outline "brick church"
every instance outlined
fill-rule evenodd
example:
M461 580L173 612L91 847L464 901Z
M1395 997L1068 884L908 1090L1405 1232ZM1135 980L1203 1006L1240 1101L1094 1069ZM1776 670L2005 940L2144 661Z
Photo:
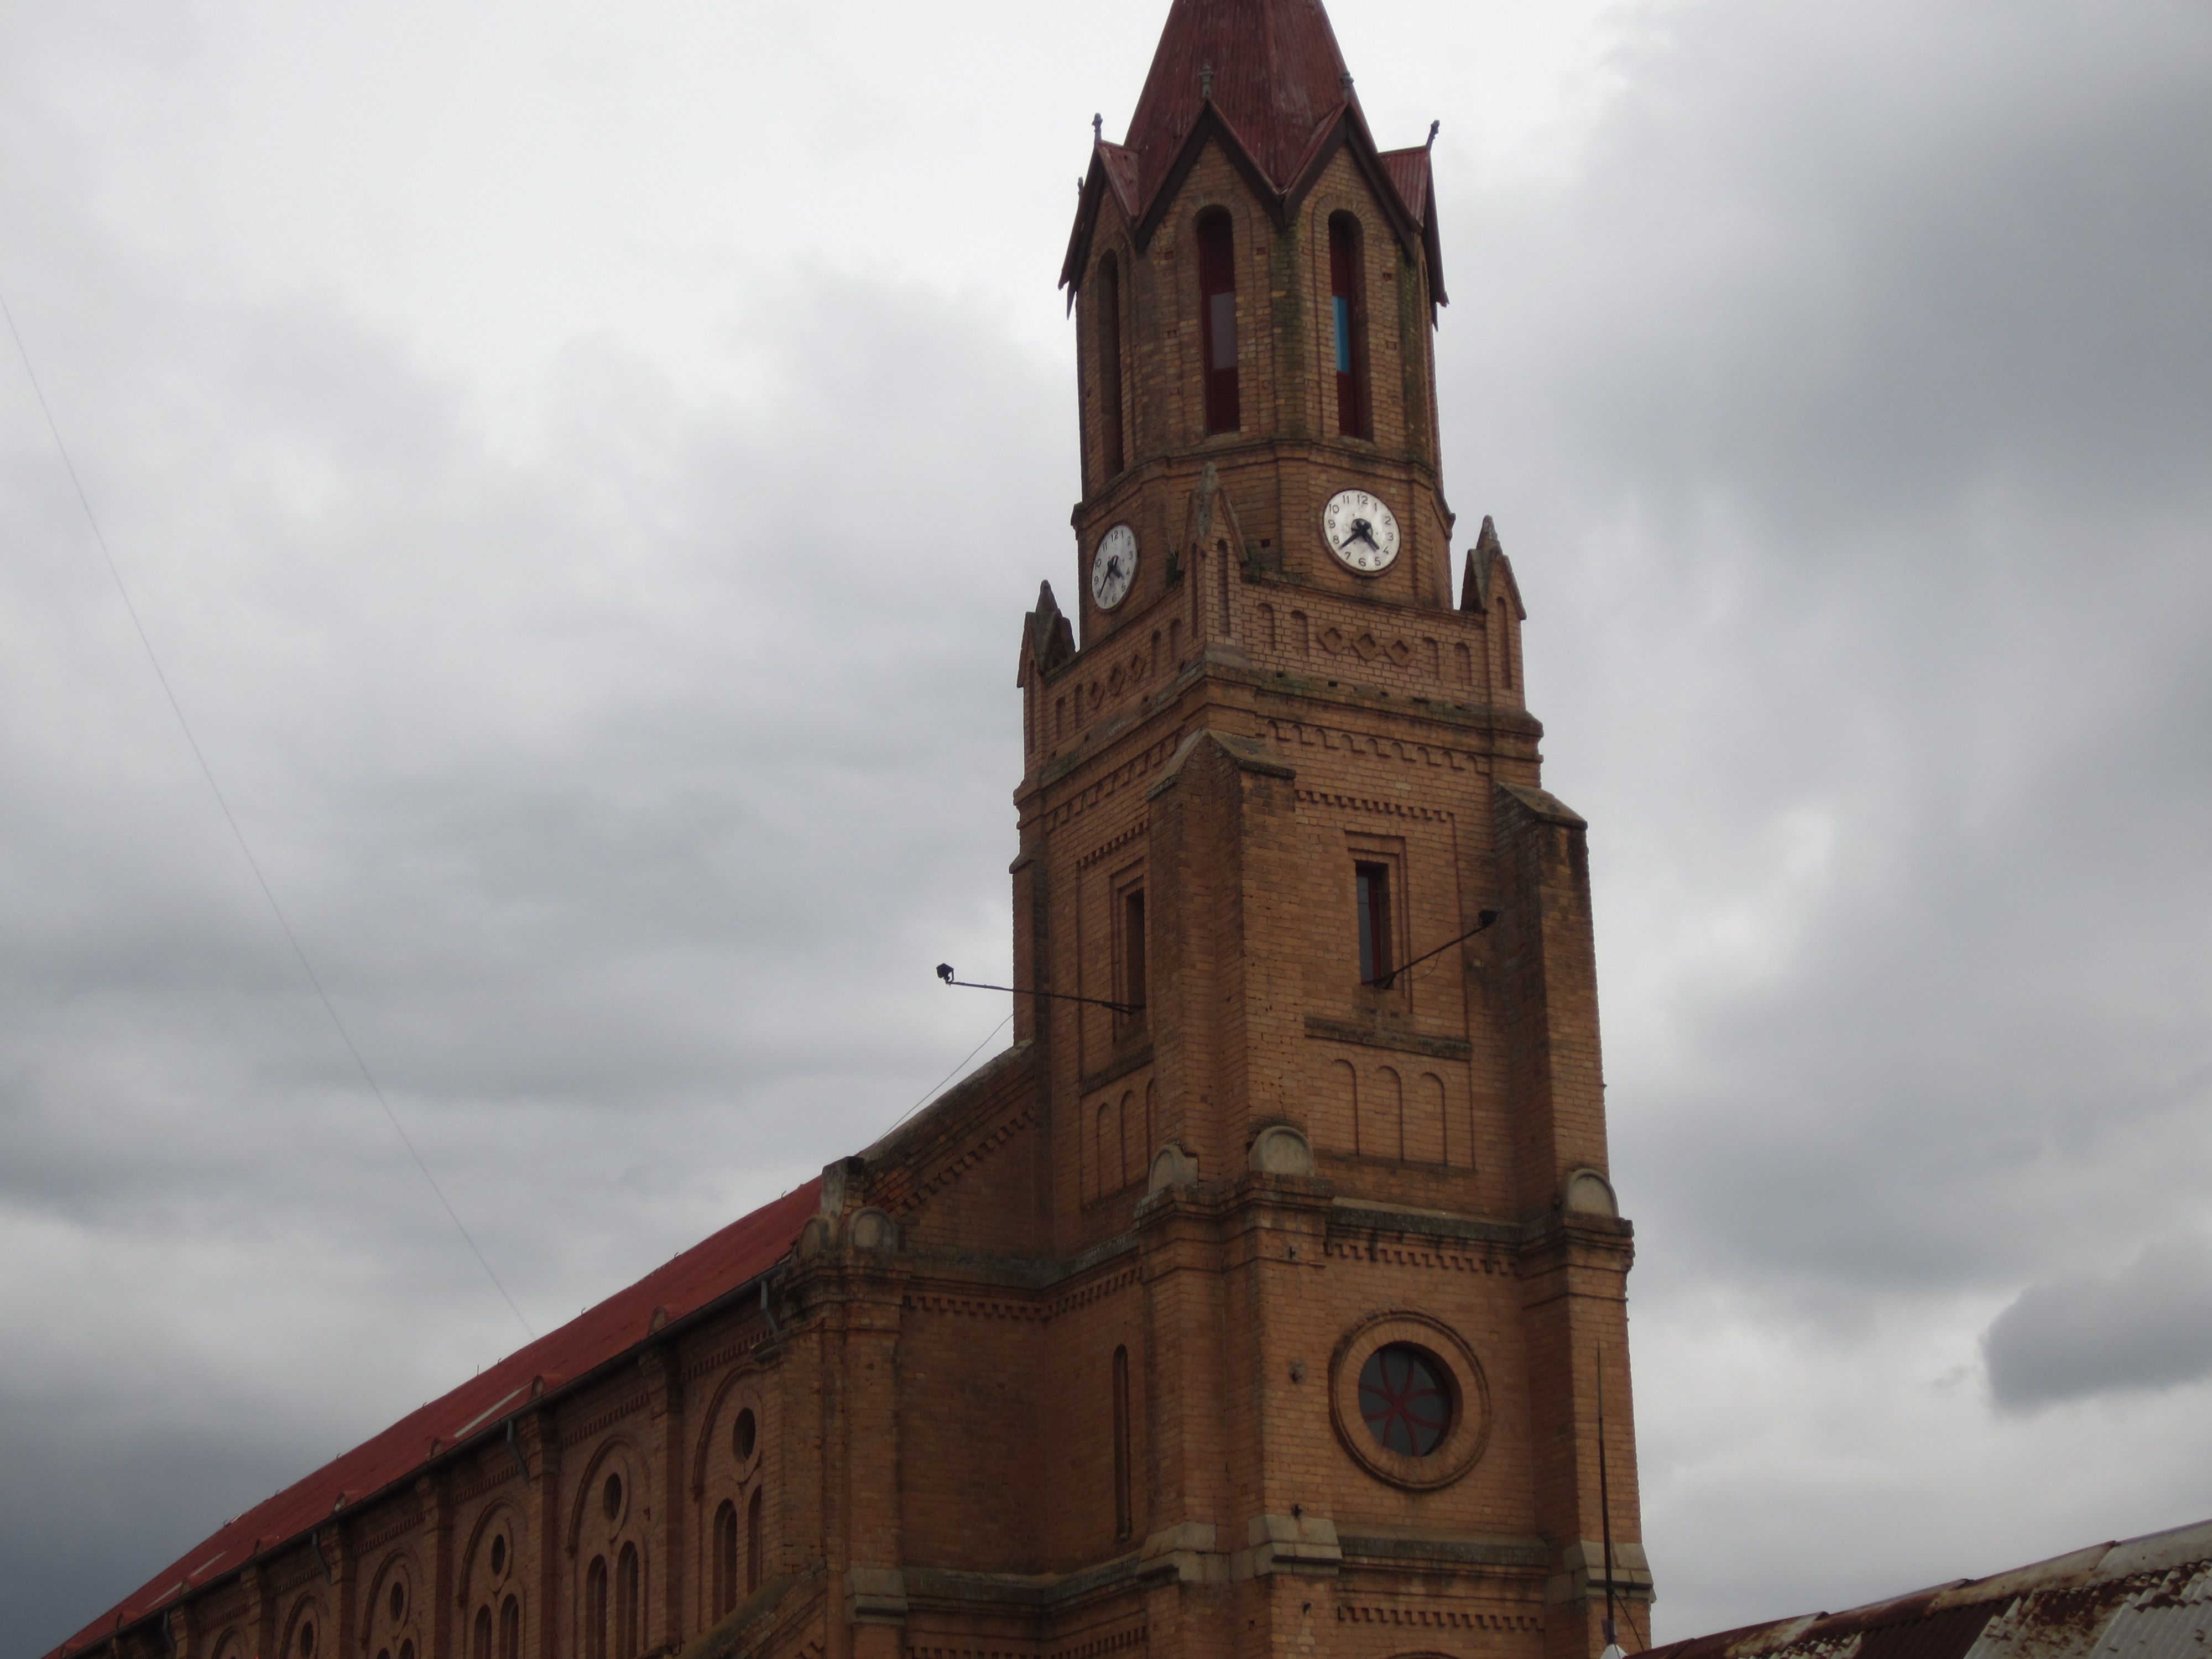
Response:
M1047 584L1018 632L1024 739L1012 879L1014 1044L908 1123L236 1519L56 1650L128 1659L1255 1659L1262 1655L1592 1659L1613 1600L1626 1649L1649 1634L1624 1303L1632 1244L1608 1178L1584 823L1540 786L1540 725L1523 708L1519 592L1488 521L1456 568L1442 476L1431 334L1446 292L1427 148L1378 149L1319 0L1176 0L1122 143L1096 137L1062 273L1078 331L1081 478L1072 608Z

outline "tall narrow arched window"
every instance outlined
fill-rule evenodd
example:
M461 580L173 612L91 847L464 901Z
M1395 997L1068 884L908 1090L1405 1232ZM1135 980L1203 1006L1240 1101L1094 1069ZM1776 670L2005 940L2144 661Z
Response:
M499 1659L521 1659L522 1647L521 1612L518 1598L511 1595L506 1598L501 1610L499 1626Z
M1337 428L1340 434L1364 439L1373 436L1368 383L1364 241L1359 221L1349 212L1333 214L1328 223Z
M595 1556L587 1569L585 1588L583 1618L583 1652L586 1659L608 1659L609 1601L609 1576L606 1560L603 1556Z
M615 1659L636 1659L641 1651L641 1604L640 1561L635 1544L624 1544L617 1559L615 1584Z
M763 1510L762 1491L756 1489L748 1503L745 1528L745 1589L748 1593L758 1588L763 1574L764 1553L763 1520Z
M1117 1346L1112 1358L1112 1391L1114 1476L1118 1540L1127 1541L1133 1536L1129 1377L1128 1353L1126 1346Z
M1217 208L1200 215L1196 226L1200 301L1200 329L1204 372L1206 429L1209 434L1237 431L1241 425L1238 375L1236 263L1233 227L1228 212Z
M1121 296L1117 261L1110 253L1101 259L1097 276L1097 372L1099 376L1103 467L1107 478L1118 475L1126 466L1123 400L1123 358Z
M493 1616L489 1605L479 1608L474 1620L471 1651L473 1659L494 1659L493 1641Z
M712 1615L717 1621L727 1614L738 1601L738 1519L735 1502L725 1499L715 1514L713 1532Z

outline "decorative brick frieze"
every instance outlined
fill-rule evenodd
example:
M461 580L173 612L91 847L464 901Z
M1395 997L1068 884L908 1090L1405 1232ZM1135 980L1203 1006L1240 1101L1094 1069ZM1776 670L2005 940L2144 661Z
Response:
M1544 1617L1539 1613L1492 1611L1440 1606L1338 1601L1334 1614L1340 1624L1381 1625L1431 1631L1541 1632L1545 1627Z
M380 1550L392 1542L422 1528L426 1520L426 1512L412 1497L388 1501L372 1509L356 1525L355 1535L356 1553L364 1555Z
M1149 819L1140 817L1136 821L1075 860L1077 869L1087 868L1144 836L1149 831Z
M563 1448L573 1448L603 1433L626 1420L645 1415L651 1403L650 1391L641 1389L605 1405L580 1420L562 1425L560 1438Z

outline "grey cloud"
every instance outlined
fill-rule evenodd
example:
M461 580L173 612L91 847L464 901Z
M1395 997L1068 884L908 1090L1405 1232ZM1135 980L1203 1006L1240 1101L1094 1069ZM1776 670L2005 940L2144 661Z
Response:
M106 527L202 742L356 1040L491 1260L541 1330L878 1132L989 1030L1002 1000L945 993L929 965L1002 959L1018 740L1014 643L1038 573L1064 562L1071 461L1058 380L957 308L908 289L814 273L772 301L781 331L757 345L767 372L802 390L770 410L698 404L606 344L572 351L550 396L544 453L518 460L492 449L457 391L411 366L398 343L302 298L270 308L175 297L111 248L115 311L42 310L34 339ZM0 1304L12 1356L0 1368L0 1646L34 1652L220 1520L514 1344L520 1336L378 1115L287 953L115 608L42 434L11 423L0 450L21 489L0 621L21 646L0 668L0 751L19 787L1 804L0 1241L13 1264ZM44 1503L68 1470L68 1516Z
M2075 5L1783 8L1719 3L1662 11L1614 63L1625 83L1570 189L1447 196L1455 298L1441 330L1449 487L1464 515L1495 513L1529 605L1530 702L1547 723L1548 785L1591 818L1614 1176L1640 1238L1634 1298L1647 1536L1662 1568L1662 1639L2022 1561L2091 1539L2197 1518L2167 1449L2196 1442L2183 1395L2136 1395L2094 1446L1972 1397L1938 1409L1929 1377L1979 1372L1975 1335L2019 1288L2212 1223L2201 1183L2170 1175L2212 1166L2212 971L2200 946L2212 908L2212 17L2177 5L2112 15ZM1728 1412L1706 1408L1718 1371L1772 1379ZM2051 1471L2033 1499L2010 1469Z
M1991 1396L2001 1409L2015 1411L2109 1394L2172 1388L2212 1376L2212 1238L2197 1236L2160 1240L2116 1273L2056 1278L2032 1285L2000 1314L1982 1337Z
M2212 35L2201 12L2154 7L2116 33L2071 7L1812 10L1722 5L1683 9L1621 60L1629 84L1571 192L1455 204L1484 252L1441 338L1462 380L1492 388L1461 421L1455 492L1499 517L1532 605L1532 690L1552 729L1553 785L1593 816L1609 1000L1643 1023L1608 1033L1624 1192L1644 1197L1646 1297L1716 1273L1839 1309L1916 1289L2018 1284L2132 1192L2153 1159L2206 1152L2207 972L2175 921L2212 903L2198 827L2212 811L2212 766L2198 738L2212 709L2212 584L2200 555L2212 513L2212 220L2198 179L2212 143ZM2177 1193L2136 1225L2187 1223L2192 1200ZM1792 880L1786 848L1806 825L1819 849ZM1753 947L1700 951L1737 916Z

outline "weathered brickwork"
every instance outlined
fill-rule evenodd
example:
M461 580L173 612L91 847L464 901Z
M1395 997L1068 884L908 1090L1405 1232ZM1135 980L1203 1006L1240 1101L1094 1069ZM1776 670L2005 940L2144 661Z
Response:
M1376 152L1313 0L1176 0L1133 131L1167 132L1158 154L1098 143L1072 251L1085 498L1074 509L1081 604L1064 617L1048 586L1022 629L1013 1047L910 1121L757 1218L713 1271L684 1260L593 1313L602 1335L555 1334L454 1402L354 1492L337 1463L269 1535L226 1534L70 1644L139 1659L627 1659L678 1651L774 1659L1214 1659L1279 1654L1590 1659L1611 1577L1629 1649L1647 1632L1625 1306L1632 1232L1614 1206L1607 1161L1584 824L1540 786L1539 727L1522 700L1520 592L1487 521L1456 572L1437 458L1431 330L1443 292L1425 151ZM1207 434L1199 217L1219 209L1231 225L1239 427ZM1322 503L1352 487L1391 503L1403 542L1386 570L1356 574L1323 545ZM1363 1377L1395 1354L1430 1367L1424 1442L1390 1443ZM1135 531L1139 563L1127 596L1102 610L1085 580L1097 538L1115 523ZM1330 222L1353 238L1359 352L1340 358ZM1363 365L1369 434L1339 432L1339 362Z

